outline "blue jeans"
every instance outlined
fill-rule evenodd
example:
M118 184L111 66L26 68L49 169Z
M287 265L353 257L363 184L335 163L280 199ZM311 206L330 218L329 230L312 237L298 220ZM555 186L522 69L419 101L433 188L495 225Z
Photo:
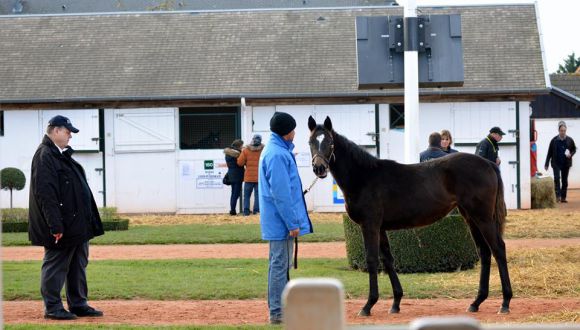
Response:
M282 293L289 279L289 272L292 265L293 243L293 239L290 238L286 240L279 240L269 241L269 261L268 284L268 303L270 314L270 320L282 320Z
M249 215L250 213L250 198L253 190L254 194L254 198L253 213L255 214L259 212L259 208L258 187L258 183L256 182L245 182L244 184L243 205L243 209L244 215Z
M240 197L242 188L242 182L231 183L231 187L230 208L230 212L235 212L237 207L237 202Z

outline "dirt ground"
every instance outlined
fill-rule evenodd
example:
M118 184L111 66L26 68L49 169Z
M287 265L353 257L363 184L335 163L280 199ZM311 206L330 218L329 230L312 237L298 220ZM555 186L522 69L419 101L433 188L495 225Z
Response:
M268 322L267 302L263 300L156 301L136 300L129 301L110 300L106 301L94 301L92 305L104 311L105 316L101 318L83 318L73 321L48 321L43 319L42 314L43 307L41 301L4 301L4 320L6 324L26 323L61 324L120 324L143 325L211 325L215 324L228 325L263 324ZM401 312L397 314L387 314L391 301L380 300L373 309L371 317L360 317L356 315L364 304L365 300L346 300L346 316L348 324L400 324L407 323L418 317L450 315L465 315L477 318L481 323L513 323L530 322L531 319L556 313L580 312L580 298L568 298L564 299L513 299L511 303L511 313L507 315L498 315L497 311L502 301L498 299L490 299L485 302L478 313L468 313L464 311L471 301L467 299L402 299Z
M203 244L187 245L183 244L167 245L93 245L90 249L90 260L119 260L176 259L251 258L267 258L269 245L262 243L255 244ZM344 242L330 242L326 243L299 243L299 258L346 258L346 248ZM563 239L506 239L507 250L521 248L544 248L580 245L580 238L567 238ZM42 247L30 246L22 247L2 247L2 260L7 261L42 260L44 251Z
M267 302L263 300L176 301L119 300L91 301L92 306L104 310L105 316L101 318L84 318L74 321L48 321L43 319L42 301L3 301L3 317L6 324L28 323L37 324L100 324L159 325L229 325L264 324L268 322ZM490 299L483 304L479 313L472 314L464 312L471 299L444 299L403 299L400 314L395 315L387 314L391 301L380 300L375 307L371 317L358 317L357 313L364 304L365 300L346 300L346 315L348 324L405 324L418 317L452 315L466 315L477 318L481 323L504 323L549 322L554 319L580 323L580 298L544 299L512 299L511 314L498 316L497 311L501 303L500 299ZM266 258L267 244L215 244L205 245L91 246L91 260L123 259L181 259L204 258ZM346 254L344 242L325 243L301 243L300 248L300 258L344 258ZM506 240L507 249L552 247L580 245L580 238L561 239L530 239ZM3 247L1 260L41 260L43 253L42 247ZM568 204L559 204L557 210L546 211L568 217L577 216L580 209L580 190L575 190L570 193ZM156 215L132 216L132 225L147 224L167 224L168 217ZM209 217L214 223L257 222L257 216L246 217L232 217L218 215ZM518 210L510 213L525 218L537 216L543 210ZM341 221L336 215L322 215L318 221ZM170 222L183 223L183 216L169 217ZM197 218L189 217L185 222L198 222ZM209 220L205 215L204 222Z

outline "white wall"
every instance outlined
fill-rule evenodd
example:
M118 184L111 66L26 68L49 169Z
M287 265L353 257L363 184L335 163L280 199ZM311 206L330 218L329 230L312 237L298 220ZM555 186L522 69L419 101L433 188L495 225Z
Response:
M5 129L4 136L0 137L0 168L15 167L23 171L26 178L26 186L22 191L13 191L13 207L28 208L30 175L32 158L44 135L48 121L53 115L60 114L69 117L75 127L79 128L80 132L72 135L70 142L71 147L77 151L90 150L98 150L98 141L93 141L95 130L98 138L98 110L94 109L78 110L4 110L4 123ZM102 168L101 154L97 152L77 153L73 157L84 167L88 182L98 206L102 206L102 178L96 168ZM10 206L10 191L0 191L0 207L5 208Z
M230 187L210 185L226 172L223 150L180 150L177 144L179 119L177 108L159 108L155 109L105 109L105 146L107 193L107 206L116 206L120 212L226 213L229 208ZM372 133L375 129L375 105L312 105L264 107L243 107L241 117L241 136L246 142L256 133L262 134L264 144L269 140L269 119L274 111L290 112L297 121L295 150L303 187L307 188L315 178L311 166L311 156L307 141L309 136L307 121L311 114L320 124L329 115L337 131L359 144L372 146L367 151L376 155ZM454 146L460 151L473 153L477 142L486 136L490 127L498 125L506 132L511 131L502 142L515 142L515 102L489 102L485 103L421 103L420 108L420 139L426 148L429 133L446 128L452 131L454 142L470 144L466 146ZM42 138L45 122L55 111L32 110L28 111L5 111L5 136L0 138L0 167L14 166L23 170L28 180L30 176L30 163L35 150ZM390 129L388 105L379 105L380 157L403 162L403 130ZM341 194L330 177L317 182L306 198L307 206L313 211L344 211L344 206L340 201ZM522 208L529 208L529 102L520 102L520 159ZM506 191L506 202L509 208L516 208L516 146L502 144L500 154L502 161L501 169ZM94 149L90 144L95 131L95 110L61 110L57 112L77 119L72 123L82 125L80 133L72 136L71 145L76 148L75 141L79 141L79 148ZM101 153L79 153L74 156L84 166L97 203L102 206L102 174L94 169L102 167ZM538 120L536 126L539 132L538 151L539 167L543 168L547 143L556 133L557 120ZM25 189L14 194L15 207L28 207L28 183ZM580 175L577 164L572 170L570 180L572 188L580 187ZM580 121L569 120L568 124L570 136L580 136ZM0 194L0 202L4 208L9 202L9 193L3 190ZM209 171L203 168L204 160L214 160L215 170Z

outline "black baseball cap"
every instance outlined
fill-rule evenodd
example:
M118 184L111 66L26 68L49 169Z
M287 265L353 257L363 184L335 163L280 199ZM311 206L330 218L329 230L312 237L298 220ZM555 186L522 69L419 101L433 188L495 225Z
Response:
M492 127L489 132L492 133L496 133L502 135L502 136L506 134L500 129L502 128L495 126L497 127Z
M50 119L48 123L49 126L62 127L64 127L74 133L78 133L79 131L78 129L73 126L69 118L65 117L66 116L57 115Z

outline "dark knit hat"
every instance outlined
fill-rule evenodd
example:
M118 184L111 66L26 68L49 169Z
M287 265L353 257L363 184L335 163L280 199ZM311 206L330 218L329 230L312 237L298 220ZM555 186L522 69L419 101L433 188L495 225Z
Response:
M290 114L283 112L276 112L273 116L270 121L270 130L275 133L281 136L286 135L296 128L296 122L294 118Z

